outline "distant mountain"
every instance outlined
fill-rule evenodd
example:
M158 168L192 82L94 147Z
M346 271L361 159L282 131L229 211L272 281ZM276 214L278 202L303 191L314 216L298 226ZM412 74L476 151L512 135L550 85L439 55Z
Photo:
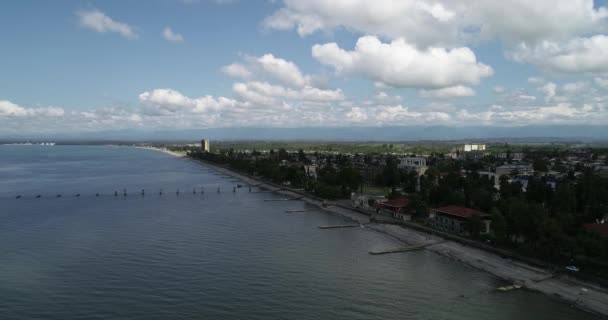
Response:
M435 140L492 140L513 139L524 140L529 139L547 141L559 140L594 141L608 141L608 126L561 125L547 126L497 127L483 126L459 127L433 126L405 126L383 127L312 127L290 128L256 128L252 127L195 129L181 130L130 130L44 135L17 135L1 137L2 140L64 140L81 141L85 140L124 141L192 141L205 137L214 140L274 140L365 141L412 141Z

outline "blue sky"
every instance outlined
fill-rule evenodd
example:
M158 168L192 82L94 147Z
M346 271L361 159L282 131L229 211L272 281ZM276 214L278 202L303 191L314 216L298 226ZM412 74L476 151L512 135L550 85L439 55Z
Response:
M608 86L608 13L605 1L580 0L534 1L515 0L498 3L481 0L450 1L441 0L320 1L159 0L155 1L5 1L0 4L0 74L0 133L47 133L112 130L130 128L165 129L255 126L287 127L324 126L446 125L451 126L487 125L512 126L535 124L608 124L606 97Z

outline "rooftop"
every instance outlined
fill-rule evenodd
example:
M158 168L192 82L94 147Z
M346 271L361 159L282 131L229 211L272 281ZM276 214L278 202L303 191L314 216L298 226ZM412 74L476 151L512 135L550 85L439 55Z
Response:
M462 206L450 205L451 206L447 206L434 209L435 211L450 215L455 216L466 218L469 218L475 215L483 216L488 215L476 209L475 209L463 207Z

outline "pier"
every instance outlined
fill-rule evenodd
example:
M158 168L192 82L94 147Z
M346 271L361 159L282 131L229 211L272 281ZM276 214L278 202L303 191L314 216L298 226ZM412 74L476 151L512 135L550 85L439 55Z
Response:
M298 213L311 212L320 211L315 209L314 209L311 209L307 210L285 210L286 213Z
M301 197L297 198L290 198L274 199L265 199L262 201L268 201L266 202L275 201L292 201L301 200Z
M378 255L394 253L406 252L424 249L426 247L442 243L445 241L438 241L440 242L429 243L398 248L385 250L377 251L369 251L370 254L374 255Z
M358 224L350 224L346 225L342 225L326 226L319 226L319 229L329 229L346 228L359 227L362 225Z

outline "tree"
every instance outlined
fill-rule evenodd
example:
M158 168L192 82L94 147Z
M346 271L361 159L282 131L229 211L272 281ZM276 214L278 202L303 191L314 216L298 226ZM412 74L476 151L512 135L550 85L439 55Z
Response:
M409 203L408 205L409 209L413 211L415 219L418 220L422 220L428 217L428 207L426 203L419 194L411 194L409 197Z
M542 159L535 159L533 162L533 167L534 171L539 172L547 172L548 170L546 161Z
M474 214L469 220L469 225L470 235L474 238L479 238L480 232L481 234L482 225L483 223L479 214Z
M499 243L504 243L507 238L507 227L505 219L501 212L497 208L493 208L490 210L491 218L491 227L496 240Z

